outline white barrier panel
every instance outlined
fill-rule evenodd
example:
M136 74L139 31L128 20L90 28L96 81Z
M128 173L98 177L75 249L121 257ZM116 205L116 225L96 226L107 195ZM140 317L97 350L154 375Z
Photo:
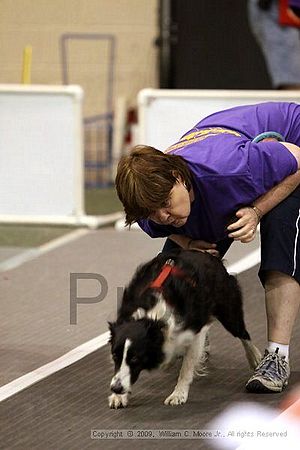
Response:
M240 105L251 104L268 101L288 101L300 103L300 91L279 91L223 90L191 90L145 89L140 92L138 97L139 117L139 131L138 144L150 145L158 149L163 150L178 141L180 137L202 119L207 116L218 111Z
M53 223L97 226L99 221L96 217L86 216L84 210L84 169L82 115L82 108L83 90L78 86L0 85L0 222L9 223L19 222L26 223Z

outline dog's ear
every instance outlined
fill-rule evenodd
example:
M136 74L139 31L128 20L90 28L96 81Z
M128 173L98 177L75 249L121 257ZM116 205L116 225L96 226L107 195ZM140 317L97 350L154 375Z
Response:
M116 325L116 322L112 322L108 321L109 330L112 332L114 329Z
M166 327L167 325L165 321L161 320L157 320L156 322L155 320L156 326L160 329L162 329Z
M160 331L164 328L166 327L166 323L162 320L153 320L155 321L151 321L148 325L148 329L147 332L148 336L150 339L150 341L156 341L158 337L159 339L161 336L161 335Z
M112 338L115 334L115 332L116 322L108 322L109 330L111 335L110 338L110 342Z

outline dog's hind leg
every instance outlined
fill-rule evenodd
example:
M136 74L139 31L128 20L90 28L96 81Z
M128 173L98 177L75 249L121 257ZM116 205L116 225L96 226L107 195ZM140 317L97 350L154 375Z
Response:
M240 314L236 313L236 322L228 320L228 317L218 317L218 319L222 324L234 337L238 337L243 345L250 368L255 369L261 360L261 353L257 348L252 342L249 334L245 327L243 317L241 311Z
M199 359L196 364L194 371L194 375L197 376L206 376L207 374L207 369L206 365L209 359L210 355L210 346L209 335L208 333L209 329L207 326L206 330L206 334L204 338L204 345L203 350L204 351L200 352ZM202 346L202 342L198 345Z
M257 348L252 342L250 336L245 327L244 321L241 313L236 315L237 323L229 322L227 316L226 318L222 317L223 318L217 317L222 324L234 337L238 337L243 345L250 368L255 369L261 360L261 353Z
M240 339L245 351L247 359L249 363L250 368L254 369L257 367L261 360L262 355L261 354L257 347L252 343L251 339Z
M174 406L186 403L188 396L190 385L192 383L194 375L195 367L201 358L204 351L205 340L209 326L210 325L205 325L200 331L193 339L184 356L177 383L171 395L167 397L163 404L170 405Z

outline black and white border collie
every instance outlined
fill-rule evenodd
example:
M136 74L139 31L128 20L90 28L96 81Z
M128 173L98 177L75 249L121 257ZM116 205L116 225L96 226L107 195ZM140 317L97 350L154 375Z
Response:
M186 403L194 374L203 368L206 353L207 331L216 318L235 337L239 338L243 344L250 367L255 368L261 360L260 352L251 341L244 324L241 292L235 277L228 274L220 259L206 253L194 251L179 250L168 254L160 254L149 262L139 267L130 283L124 291L123 297L116 322L109 324L111 335L110 339L112 356L115 364L115 373L109 386L113 392L109 397L109 408L118 408L127 406L132 385L136 382L142 369L150 370L167 366L179 355L183 355L183 360L176 386L171 394L165 401L165 405L177 405Z

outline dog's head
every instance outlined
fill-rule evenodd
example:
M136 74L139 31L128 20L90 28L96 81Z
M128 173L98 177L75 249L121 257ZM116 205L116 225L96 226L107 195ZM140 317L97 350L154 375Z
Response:
M115 366L115 374L111 382L111 390L117 394L124 394L131 392L131 385L136 382L141 371L145 369L150 370L158 368L164 359L163 347L164 339L164 335L162 330L165 325L163 321L141 318L143 319L126 321L121 323L115 322L109 324L111 335L110 341L111 345L111 351Z

